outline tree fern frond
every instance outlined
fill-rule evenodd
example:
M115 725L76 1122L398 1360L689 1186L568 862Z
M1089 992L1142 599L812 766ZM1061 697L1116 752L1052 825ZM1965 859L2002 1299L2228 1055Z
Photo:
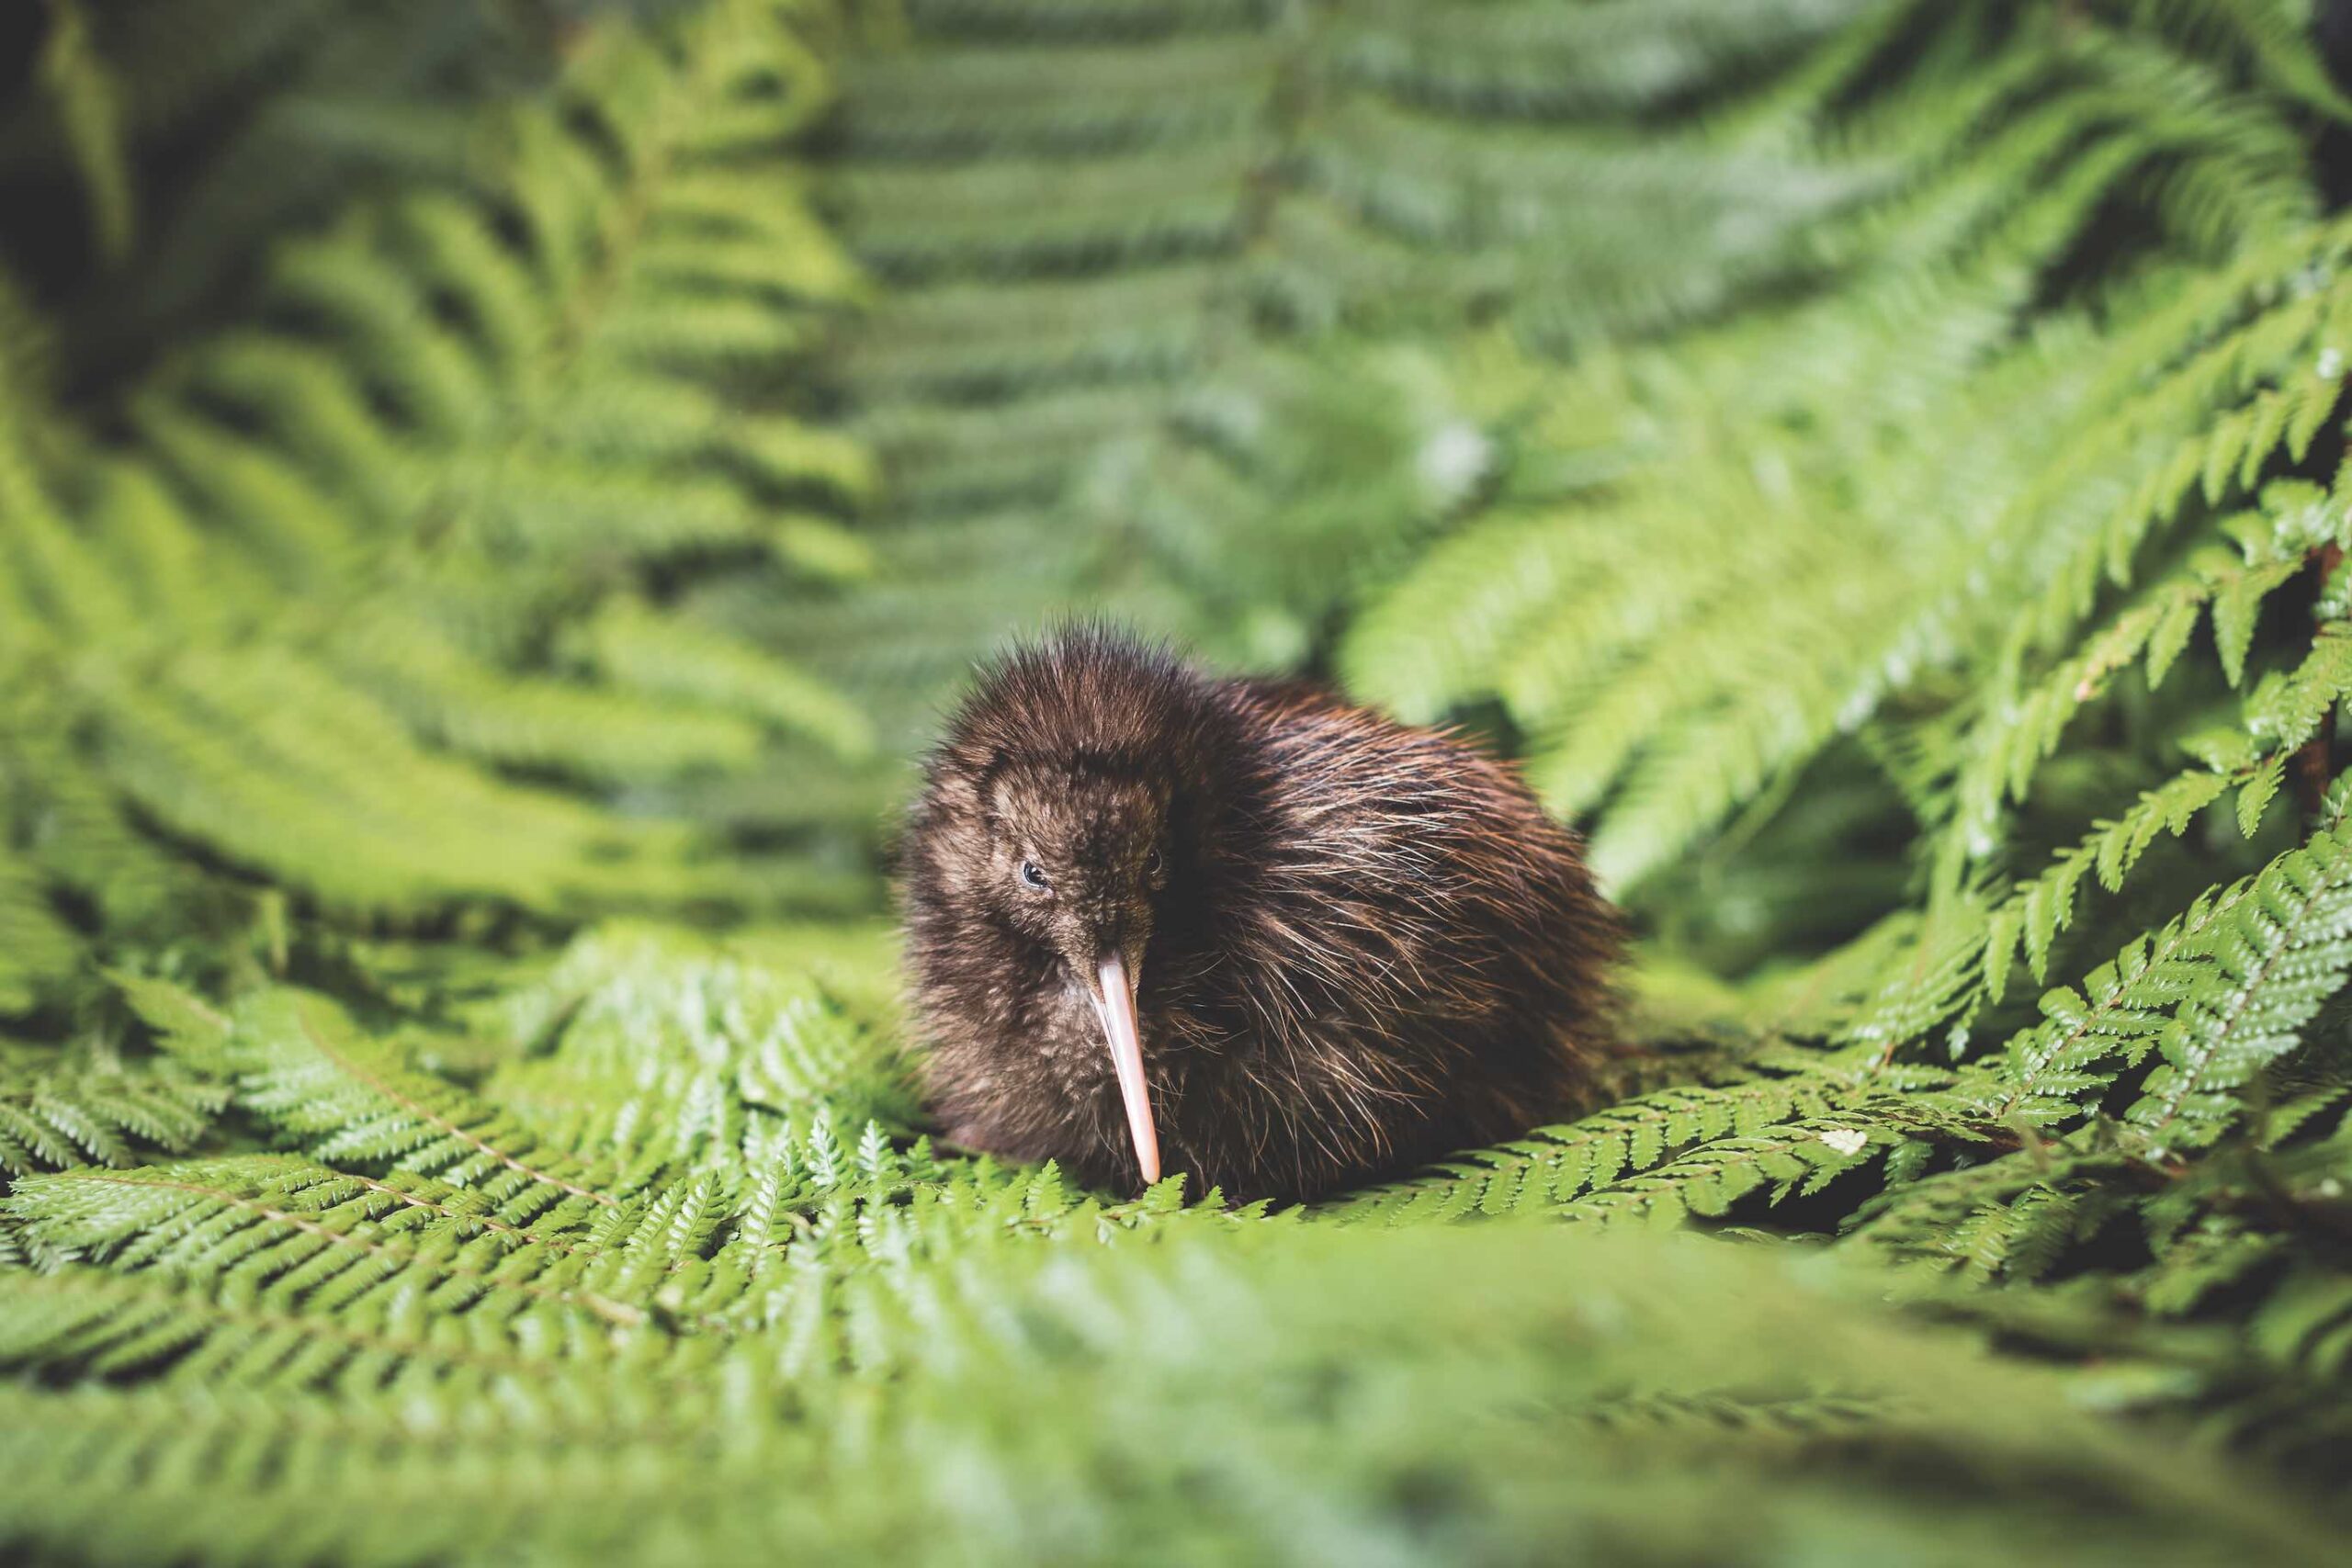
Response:
M541 980L502 1003L499 1032L532 1052L496 1069L485 1088L531 1124L586 1157L630 1147L636 1163L728 1172L799 1168L810 1140L831 1140L833 1127L907 1126L915 1116L906 1064L892 1045L858 1023L819 985L744 953L649 928L620 926L580 938Z
M2208 977L2200 963L2202 936L2245 895L2242 883L2218 894L2202 895L2184 914L2126 945L2113 962L2092 970L2082 990L2055 988L2040 998L2045 1022L2018 1032L2007 1043L1987 1098L1985 1110L1996 1118L2045 1124L2081 1116L2084 1096L2102 1093L2114 1076L2110 1057L2134 1067L2151 1054L2172 1010Z
M2113 1217L2128 1201L2125 1190L2108 1181L2121 1167L2113 1157L2065 1148L2016 1152L1976 1165L1942 1172L1876 1198L1858 1210L1853 1235L1859 1243L1903 1260L1959 1272L1973 1281L2030 1281L2052 1268L2063 1255Z
M2037 979L2044 975L2053 940L2072 921L2075 894L2094 870L2101 886L2114 892L2136 863L2161 833L2180 837L2199 814L2226 793L2233 782L2230 773L2197 767L2146 793L2120 818L2097 823L2080 845L2064 852L2018 894L1993 912L1985 941L1984 984L1996 1000L2005 992L2012 964L2022 942L2027 962Z
M74 226L6 235L0 310L0 1555L142 1563L669 1560L1094 1561L1149 1550L1179 1561L2327 1561L2352 1393L2352 935L2337 715L2352 691L2345 401L2350 226L2332 210L2339 18L2209 0L1775 0L1774 5L921 0L846 13L764 0L541 7L150 0L17 30L114 76L138 222L118 266L93 267ZM887 807L946 692L1012 628L1078 610L1174 637L1213 666L1322 671L1414 722L1459 722L1578 824L1642 939L1577 1117L1303 1209L1229 1202L1177 1170L1138 1194L929 1139L880 886ZM71 194L70 154L40 104L0 111L0 199Z
M604 781L657 778L704 770L748 768L761 751L758 728L725 711L676 710L615 691L543 677L506 676L480 663L429 629L383 615L341 629L334 657L356 685L373 694L420 736L459 752L514 765L548 767Z
M2344 887L2352 878L2352 851L2337 830L2324 831L2265 869L2226 917L2200 936L2197 951L2212 964L2211 977L2184 998L2173 1023L2157 1040L2163 1061L2148 1077L2127 1115L2164 1148L2191 1148L2212 1143L2244 1112L2243 1092L2263 1067L2301 1043L2301 1028L2352 970L2352 899Z
M760 767L787 738L861 759L866 727L842 697L768 651L688 619L678 592L718 559L767 558L835 585L863 570L861 547L819 508L861 504L874 478L855 443L806 424L778 395L776 373L819 319L859 291L847 260L807 208L790 144L825 101L821 69L766 6L743 0L662 28L595 28L549 94L484 109L475 155L391 198L355 201L323 231L277 247L245 320L181 349L128 400L127 444L45 439L9 509L0 576L60 651L52 729L11 811L73 852L29 858L37 882L97 897L107 939L132 936L162 908L239 909L244 885L266 877L334 914L423 919L459 898L485 897L546 915L594 904L774 898L799 883L690 863L701 845L690 829L619 822L548 779L638 785ZM234 869L164 891L137 848L155 829ZM10 1010L30 1004L30 986L9 983Z
M1621 115L1694 94L1723 77L1771 66L1878 8L1868 0L1847 6L1799 3L1728 16L1703 5L1679 6L1673 15L1650 7L1601 6L1566 14L1532 6L1445 7L1441 16L1409 5L1381 5L1350 17L1330 49L1334 69L1411 100L1498 115ZM1639 43L1639 65L1626 62L1626 46Z
M864 760L874 749L870 724L841 694L759 649L693 622L650 613L641 605L624 601L612 603L581 632L588 660L618 688L650 697L697 700L718 712L752 714L781 732L810 738L849 761Z
M1891 1128L1882 1120L1844 1116L1804 1119L1762 1133L1712 1140L1649 1171L1634 1173L1597 1187L1565 1208L1562 1217L1581 1223L1672 1225L1690 1216L1722 1219L1743 1198L1760 1192L1774 1205L1794 1195L1810 1195L1887 1156L1902 1136L1899 1120Z
M2132 10L2200 50L2225 49L2254 62L2258 79L2340 119L2352 117L2352 104L2331 79L2310 48L2308 17L2294 6L2281 4L2215 5L2209 0L2137 0Z
M129 1366L192 1387L222 1384L292 1392L480 1394L506 1378L543 1381L570 1363L607 1375L627 1361L694 1360L683 1344L673 1357L621 1356L614 1336L646 1327L662 1312L680 1328L714 1321L748 1281L709 1264L713 1230L723 1215L707 1183L686 1182L588 1228L561 1214L512 1224L473 1193L414 1178L366 1179L270 1156L110 1172L73 1172L25 1181L6 1202L30 1248L51 1266L44 1277L16 1277L0 1298L11 1360L90 1364L98 1372Z
M227 1052L240 1073L239 1102L325 1160L344 1160L441 1176L456 1184L478 1188L511 1216L533 1216L548 1211L576 1218L621 1202L601 1174L562 1150L548 1147L508 1112L406 1065L396 1053L358 1034L332 1001L288 989L262 994L243 1007Z
M1290 1250L1233 1256L1193 1243L1057 1257L1039 1248L987 1299L943 1288L926 1304L939 1374L904 1410L876 1412L860 1439L876 1464L841 1463L837 1435L856 1402L848 1382L794 1381L745 1347L683 1382L622 1353L579 1348L576 1360L605 1374L567 1388L522 1357L494 1400L480 1400L468 1379L379 1401L229 1389L11 1386L3 1432L27 1436L11 1445L18 1538L112 1548L473 1561L515 1548L571 1558L595 1549L652 1550L682 1531L730 1555L784 1529L827 1552L929 1560L955 1551L1009 1559L1110 1532L1120 1518L1149 1518L1167 1542L1250 1553L1387 1537L1408 1511L1455 1540L1464 1530L1532 1548L1576 1517L1625 1539L1676 1495L1671 1477L1702 1458L1716 1477L1698 1533L1758 1529L1818 1550L1849 1539L1838 1506L1857 1488L1971 1551L1993 1540L1969 1516L1988 1455L2022 1452L2092 1496L2103 1562L2178 1546L2290 1555L2312 1550L2301 1516L2217 1505L2244 1477L2186 1465L2154 1441L2121 1439L2048 1398L2048 1374L1868 1316L1853 1290L1805 1280L1761 1257L1591 1244L1489 1228L1373 1248L1343 1232ZM1683 1427L1675 1443L1629 1444L1625 1408L1722 1404L1762 1412L1815 1408L1834 1390L1865 1462L1860 1474L1809 1468L1772 1426ZM1444 1477L1437 1502L1366 1490L1330 1435L1348 1428L1393 1462ZM1573 1498L1496 1483L1526 1444L1575 1457ZM1744 1346L1699 1326L1702 1303L1744 1302ZM481 1478L526 1453L532 1506ZM1159 1413L1148 1433L1129 1430L1111 1412L1142 1399ZM1159 1332L1185 1300L1202 1304L1197 1335ZM1320 1405L1295 1393L1336 1379L1362 1393ZM1434 1424L1391 1423L1367 1412L1399 1407L1441 1415ZM1900 1480L1910 1464L1946 1475L1940 1491ZM2078 1520L2031 1529L2030 1541L2071 1539ZM1282 1507L1249 1481L1286 1476ZM322 1493L357 1499L337 1510L300 1506ZM1760 1382L1742 1350L1774 1349ZM978 1495L957 1477L956 1459L986 1477ZM1309 1273L1346 1289L1300 1290Z
M82 955L78 938L49 905L42 882L31 867L0 848L0 1015L28 1012L46 994L73 975Z
M1334 1220L1390 1225L1553 1208L1640 1177L1694 1147L1713 1150L1780 1124L1817 1119L1871 1097L1871 1087L1818 1073L1764 1077L1726 1085L1670 1088L1628 1100L1577 1122L1535 1129L1525 1140L1495 1150L1478 1151L1430 1175L1351 1197L1326 1211Z
M157 1153L175 1153L190 1147L209 1132L228 1096L218 1085L171 1066L80 1059L80 1051L18 1047L0 1058L0 1170L12 1178L85 1163L123 1167Z

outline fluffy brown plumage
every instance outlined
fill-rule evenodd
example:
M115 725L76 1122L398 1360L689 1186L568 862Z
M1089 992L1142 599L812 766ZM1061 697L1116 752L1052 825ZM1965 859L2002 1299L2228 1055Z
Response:
M985 673L935 748L906 840L901 893L915 997L931 1041L926 1077L936 1110L953 1141L1028 1160L1052 1156L1094 1185L1132 1188L1157 1157L1235 1198L1306 1198L1462 1147L1513 1136L1572 1103L1603 1040L1608 968L1622 942L1617 917L1593 888L1572 834L1548 818L1515 775L1447 734L1404 726L1306 687L1214 679L1114 633L1078 628L1013 653ZM1139 1122L1115 1071L1124 981L1132 998L1134 1089L1148 1097Z

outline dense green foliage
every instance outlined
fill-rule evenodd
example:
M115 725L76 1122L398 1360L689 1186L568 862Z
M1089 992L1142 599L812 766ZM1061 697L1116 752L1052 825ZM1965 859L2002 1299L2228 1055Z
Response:
M1026 1561L2322 1561L2342 1537L2352 1368L2352 784L2337 780L2336 711L2352 688L2351 227L2324 185L2352 118L2296 6L2262 0L1288 3L1283 0L696 0L651 5L52 0L17 38L1 185L0 340L0 1551L56 1562ZM1065 608L1112 612L1236 665L1310 670L1406 716L1477 728L1573 818L1645 936L1626 985L1630 1057L1589 1115L1301 1212L1230 1206L1175 1178L1127 1199L927 1140L877 870L912 748L972 656Z

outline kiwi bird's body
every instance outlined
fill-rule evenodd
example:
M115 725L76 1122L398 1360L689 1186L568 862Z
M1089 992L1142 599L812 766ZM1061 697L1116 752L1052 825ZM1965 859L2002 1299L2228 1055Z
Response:
M1214 679L1116 636L1078 630L1013 654L983 676L934 752L904 848L902 895L915 1001L931 1042L925 1077L948 1138L1024 1160L1051 1157L1092 1184L1130 1189L1165 1166L1236 1199L1310 1197L1461 1147L1512 1136L1572 1104L1600 1047L1618 923L1583 868L1575 840L1507 770L1447 734L1404 726L1304 687Z

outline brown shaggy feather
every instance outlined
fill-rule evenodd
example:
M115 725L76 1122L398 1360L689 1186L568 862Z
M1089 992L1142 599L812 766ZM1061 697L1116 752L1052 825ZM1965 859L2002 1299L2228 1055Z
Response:
M1306 687L1210 678L1126 637L1081 627L1014 652L984 674L933 751L904 848L901 896L915 999L932 1043L925 1072L935 1110L953 1141L1024 1159L1055 1158L1092 1185L1133 1187L1137 1168L1102 1027L1080 982L1091 953L1113 947L1130 955L1148 1082L1168 1166L1236 1199L1303 1199L1520 1133L1573 1105L1606 1038L1609 968L1623 944L1619 919L1592 886L1573 834L1547 816L1515 774L1448 733L1404 726Z

